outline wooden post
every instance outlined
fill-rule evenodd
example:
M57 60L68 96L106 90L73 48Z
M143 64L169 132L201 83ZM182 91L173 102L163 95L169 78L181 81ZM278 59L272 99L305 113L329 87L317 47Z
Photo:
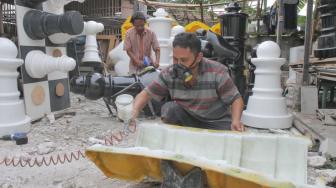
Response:
M133 6L133 10L134 12L139 11L139 8L138 4L139 4L138 0L134 0L133 3L134 3Z
M304 86L308 86L309 84L309 59L311 48L311 39L312 27L311 22L312 24L313 5L313 0L308 0L307 3L306 23L305 32L304 51L304 55L303 74L303 81L302 85Z
M201 15L201 20L204 24L204 20L203 9L203 5L202 1L200 1L200 5Z
M279 0L278 3L278 14L277 31L277 40L276 40L279 46L281 47L281 42L283 30L284 18L284 5L283 0Z
M211 18L211 22L214 26L214 21L215 23L214 19L214 15L213 6L210 6L211 12L210 14ZM213 1L209 0L209 4L212 4L212 2Z
M257 11L256 15L257 23L257 32L259 35L260 21L260 0L257 0Z

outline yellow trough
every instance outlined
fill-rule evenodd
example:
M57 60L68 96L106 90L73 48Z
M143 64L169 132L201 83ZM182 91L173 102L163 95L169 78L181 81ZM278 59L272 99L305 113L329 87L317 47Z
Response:
M198 21L194 21L190 23L185 26L185 31L188 32L195 32L199 29L209 30L210 28L210 27L202 22Z
M256 150L256 155L260 153L257 145L265 142L267 140L257 141L253 141L255 134L239 133L233 133L229 131L211 131L187 128L182 128L158 124L154 125L149 123L140 125L137 133L138 135L135 147L123 148L111 146L96 145L89 147L86 151L86 156L100 168L107 177L133 181L140 181L148 177L161 181L162 180L161 167L161 160L167 160L172 161L174 166L184 175L194 167L199 167L204 171L207 181L207 185L211 188L314 188L305 183L306 173L300 174L302 164L295 165L288 163L283 163L284 159L277 159L285 156L280 153L287 149L280 143L286 136L264 135L262 135L262 139L268 138L271 144L260 145L265 149L267 156L261 158L271 163L261 163L255 159L253 155L243 153L252 149ZM288 160L294 160L298 157L302 157L309 144L306 138L296 138L291 138L289 142L294 148L296 142L301 148L297 149L298 156L292 156L292 159L288 158ZM270 161L272 154L272 149L267 148L275 142L275 159ZM290 175L289 179L294 178L295 181L287 180L282 171L287 169L288 164L288 169ZM209 152L210 147L226 146L230 145L233 147L219 148L210 153ZM201 145L202 140L210 142ZM224 140L218 145L216 144L219 140Z

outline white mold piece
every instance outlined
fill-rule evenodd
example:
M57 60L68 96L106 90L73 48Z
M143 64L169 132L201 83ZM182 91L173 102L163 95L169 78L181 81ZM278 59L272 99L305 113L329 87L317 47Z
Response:
M64 55L60 57L53 57L45 54L41 51L37 50L33 50L28 53L25 60L25 67L28 74L33 78L42 78L48 74L55 71L66 72L70 71L74 69L76 65L76 63L74 59L66 56Z
M82 62L102 62L102 61L99 55L98 47L96 38L96 34L103 31L104 29L104 25L100 23L98 23L94 21L89 21L84 23L84 31L86 35L86 41L84 53L84 57L82 58Z
M110 51L108 55L109 55L110 62L113 66L114 64L115 73L116 71L117 76L127 76L129 72L129 67L130 59L125 50L123 50L124 45L124 41L121 41L115 48Z
M0 136L11 134L17 132L28 132L30 127L30 118L25 114L25 110L23 101L18 98L20 94L17 88L17 77L18 75L17 68L23 64L23 59L16 59L18 52L16 47L13 42L6 38L0 38L0 86L1 84L0 93Z
M165 17L169 14L162 8L159 8L154 14L155 17L148 19L149 28L155 33L158 39L169 39L171 35L171 31L173 19Z
M172 28L172 24L173 20L172 19L167 17L169 15L168 14L163 8L159 8L154 14L155 17L148 19L149 27L156 35L159 43L160 49L160 68L164 68L168 66L173 63L172 60L172 43L171 38Z
M247 106L247 108L243 113L242 117L242 121L245 125L258 128L262 128L283 129L288 128L292 126L292 114L288 113L286 105L286 101L284 97L282 97L282 89L280 83L280 73L281 75L280 67L287 61L283 58L279 58L281 51L278 45L274 42L270 41L266 41L259 45L257 50L257 54L258 58L253 58L252 63L256 66L255 75L256 75L254 88L253 89L253 95L249 99Z
M199 129L188 128L184 128L166 125L161 123L141 123L138 129L138 133L136 143L136 147L141 147L149 149L151 151L165 151L183 155L192 156L196 158L202 158L211 161L229 165L239 168L252 170L268 177L283 181L289 181L295 184L307 184L307 164L308 146L312 143L304 137L294 137L286 135L263 134L247 133L238 133L227 131L220 131L216 132Z
M180 25L178 25L174 26L171 30L171 39L174 39L175 36L180 33L185 32L185 28L184 27Z
M171 35L169 43L169 46L167 50L167 51L169 51L164 53L169 53L167 60L167 63L165 64L160 63L162 68L166 68L165 67L170 65L173 64L173 42L176 35L180 33L185 32L185 28L184 27L180 25L178 25L174 26L171 30Z
M172 43L170 39L159 39L160 53L160 67L163 68L164 68L172 64L173 63L172 58Z

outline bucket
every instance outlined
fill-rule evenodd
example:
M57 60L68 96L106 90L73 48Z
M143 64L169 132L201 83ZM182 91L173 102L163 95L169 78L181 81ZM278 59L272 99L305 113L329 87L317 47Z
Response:
M122 94L116 97L115 103L117 107L117 114L118 118L124 121L125 122L130 120L131 118L132 111L133 105L133 96L132 96L128 94Z

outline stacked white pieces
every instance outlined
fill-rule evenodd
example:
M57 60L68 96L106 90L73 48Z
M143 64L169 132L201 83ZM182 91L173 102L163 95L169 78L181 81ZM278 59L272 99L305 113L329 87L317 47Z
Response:
M282 90L280 82L280 76L281 72L280 67L287 61L283 58L279 58L281 51L279 45L272 41L267 41L260 44L257 50L257 58L252 58L252 63L256 66L255 75L255 82L253 90L253 95L249 99L247 106L247 109L243 112L242 121L245 125L258 128L271 129L284 129L288 128L292 126L292 114L288 113L286 105L286 99L282 95Z
M170 37L171 37L172 24L173 20L171 18L167 18L168 14L163 8L160 8L153 14L155 17L148 19L149 28L156 34L159 43L160 49L160 68L164 68L168 66L173 63L171 60L171 54L172 50L171 45L171 41Z
M84 23L84 31L86 35L86 40L84 53L84 57L82 58L82 62L102 62L102 61L99 55L98 47L96 38L96 34L103 31L104 29L104 25L100 23L98 23L94 21L89 21Z
M14 43L8 39L4 38L0 38L0 86L1 84L0 91L0 136L11 134L19 132L28 132L30 128L30 118L25 114L25 110L23 101L19 99L20 94L18 90L17 79L18 73L17 68L23 64L23 59L17 59L18 50Z

